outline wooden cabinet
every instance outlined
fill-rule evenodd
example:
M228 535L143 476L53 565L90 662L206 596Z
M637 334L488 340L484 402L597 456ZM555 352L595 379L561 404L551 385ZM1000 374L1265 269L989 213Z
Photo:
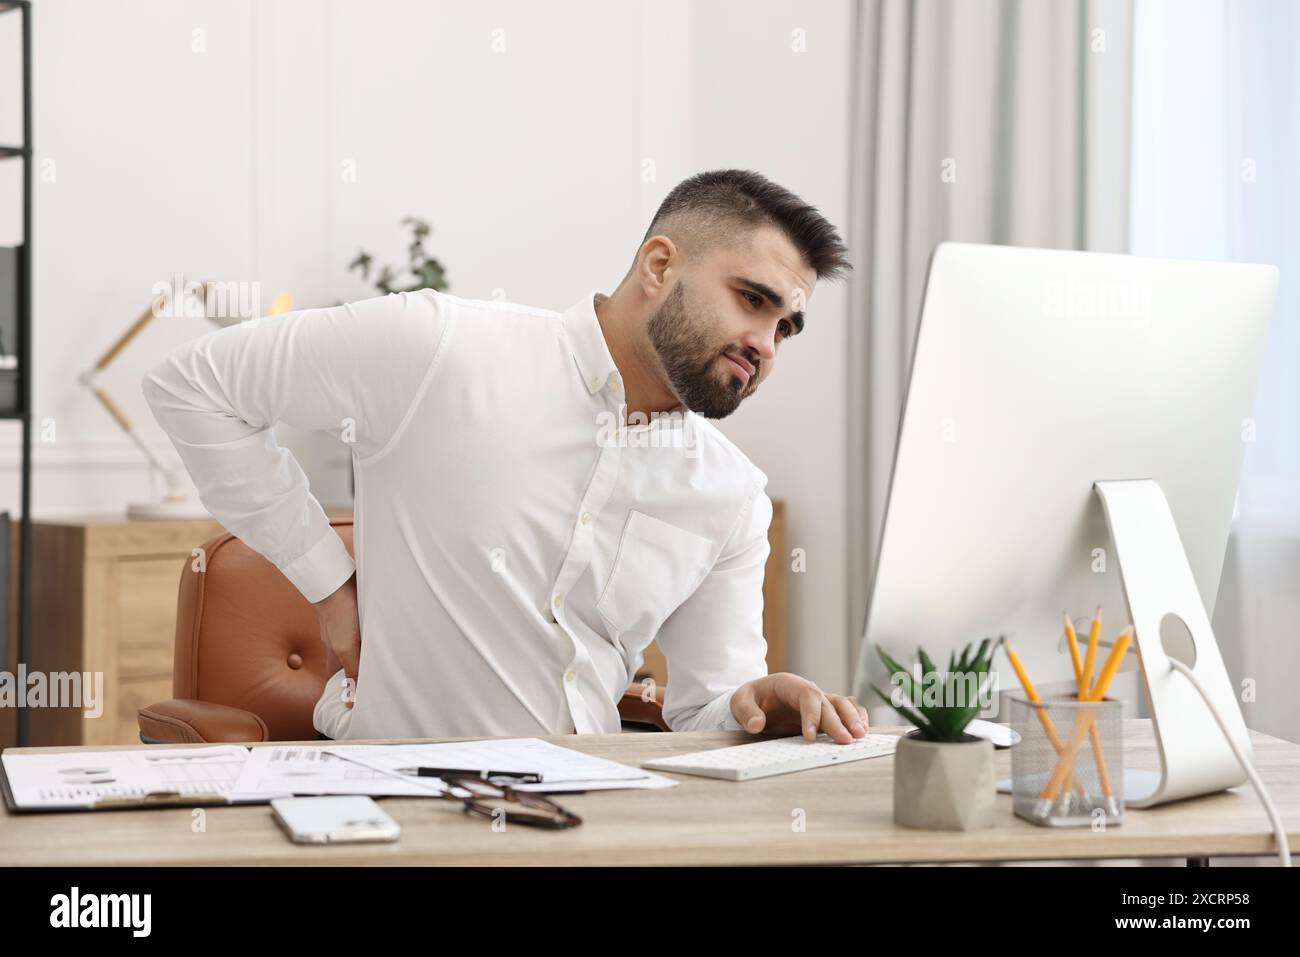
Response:
M178 585L183 566L197 546L224 530L216 521L134 521L111 518L33 522L33 617L29 672L77 672L103 675L102 696L94 718L83 708L33 708L28 715L30 745L102 745L139 743L136 709L172 695L173 646Z
M113 517L33 521L32 633L29 672L103 674L103 693L97 718L78 708L33 708L28 715L30 746L139 744L137 710L143 706L172 697L175 624L180 573L196 547L226 530L214 520L132 520ZM15 743L12 722L0 728L6 747ZM350 518L351 508L327 507L330 518Z

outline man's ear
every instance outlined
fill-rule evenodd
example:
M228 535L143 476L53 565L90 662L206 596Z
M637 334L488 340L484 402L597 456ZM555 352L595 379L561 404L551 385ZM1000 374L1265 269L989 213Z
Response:
M636 268L637 282L647 299L656 300L665 292L669 279L668 275L669 267L680 258L678 249L669 237L661 234L650 237L643 245L639 254Z

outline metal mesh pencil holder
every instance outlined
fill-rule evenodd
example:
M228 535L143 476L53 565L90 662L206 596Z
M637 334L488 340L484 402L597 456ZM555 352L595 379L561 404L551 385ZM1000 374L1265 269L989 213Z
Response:
M1083 702L1072 696L1054 696L1037 705L1023 697L1011 696L1011 726L1021 737L1011 752L1014 814L1042 826L1108 826L1122 823L1123 807L1122 702L1108 698L1094 702Z

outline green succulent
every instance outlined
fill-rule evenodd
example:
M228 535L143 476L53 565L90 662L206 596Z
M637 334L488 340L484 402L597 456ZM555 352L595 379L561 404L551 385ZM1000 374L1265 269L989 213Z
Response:
M901 688L901 696L905 703L895 703L891 696L872 685L872 690L919 731L923 739L936 742L960 742L967 726L981 711L979 699L984 689L993 656L1004 641L1004 636L983 639L977 651L973 651L974 642L967 645L959 658L952 652L946 674L939 672L924 649L917 649L921 672L919 680L913 669L902 667L877 645L880 658L893 675L891 685ZM964 689L974 689L973 699L968 697Z

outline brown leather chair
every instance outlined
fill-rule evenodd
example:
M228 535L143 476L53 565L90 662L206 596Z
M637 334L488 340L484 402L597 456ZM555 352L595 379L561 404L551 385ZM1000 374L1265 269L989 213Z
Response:
M227 532L203 543L204 570L195 571L195 560L188 560L181 575L175 638L173 698L138 710L141 741L148 743L241 742L322 739L313 725L313 711L328 678L326 656L313 608L272 563ZM642 701L640 685L627 689L618 708L624 723L669 731L662 714L663 687L656 687L656 700ZM351 519L331 522L351 553L354 547Z

